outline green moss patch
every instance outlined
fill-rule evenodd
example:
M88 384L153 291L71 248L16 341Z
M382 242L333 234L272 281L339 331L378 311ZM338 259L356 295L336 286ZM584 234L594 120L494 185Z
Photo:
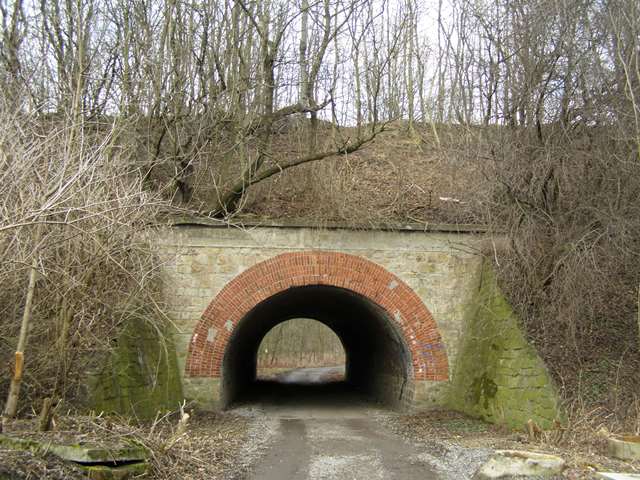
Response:
M64 460L71 461L77 463L115 463L141 461L148 457L148 453L147 449L140 445L128 442L120 445L94 445L62 444L47 440L36 440L0 434L0 446L15 450L31 451L37 453L50 453Z
M90 479L99 480L122 480L143 474L148 470L147 460L149 453L145 447L131 442L120 442L117 446L112 443L103 445L94 444L87 445L60 443L45 439L39 440L0 434L0 447L12 450L30 452L39 455L52 455L80 468Z
M119 466L114 466L94 465L81 467L86 473L89 479L94 480L123 480L142 475L148 470L148 462L137 462Z
M153 418L158 411L175 410L183 398L182 387L179 374L175 347L170 336L158 331L145 323L139 322L129 324L122 334L115 342L115 348L100 370L91 379L90 405L93 410L134 416L141 419Z
M551 428L560 414L557 397L545 365L523 335L518 318L498 288L493 270L489 264L484 265L478 291L467 314L466 328L446 401L449 407L490 422L502 424L515 428L523 428L530 418L542 428Z

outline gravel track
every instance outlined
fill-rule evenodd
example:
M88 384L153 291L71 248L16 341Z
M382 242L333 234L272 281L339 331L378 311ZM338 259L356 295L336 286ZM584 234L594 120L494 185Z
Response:
M268 391L260 404L235 409L234 413L245 416L252 424L251 430L256 435L249 435L241 468L231 479L236 480L277 480L292 479L325 480L331 479L370 480L384 479L429 480L470 479L478 467L491 454L489 449L466 448L440 441L418 442L393 431L387 425L393 421L394 415L361 402L356 396L332 389L320 400L291 395L291 390ZM284 384L315 385L334 374L333 368L299 369L283 373L278 380Z

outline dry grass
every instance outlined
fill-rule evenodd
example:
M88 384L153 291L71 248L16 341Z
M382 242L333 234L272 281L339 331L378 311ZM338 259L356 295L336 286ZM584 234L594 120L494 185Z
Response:
M451 161L443 150L435 147L426 140L411 137L399 123L395 128L381 134L367 147L353 154L295 168L261 186L250 196L245 212L263 218L304 218L319 221L341 221L355 226L391 222L434 222L467 223L475 220L469 208L474 200L470 182L472 166ZM440 198L455 199L460 202L444 200Z
M206 480L226 477L227 473L234 471L238 465L238 457L241 453L247 432L247 419L230 414L224 413L206 413L202 412L193 414L186 432L176 438L176 419L163 419L138 433L138 439L153 453L149 478L161 480Z
M13 480L29 480L33 479L46 480L85 480L87 477L80 469L64 461L53 455L38 455L31 452L10 450L0 447L0 478L7 478Z
M393 430L418 441L445 441L472 448L513 449L518 450L541 451L559 455L567 461L567 468L562 476L571 479L596 479L595 471L616 471L640 473L640 462L626 462L609 457L606 453L606 443L601 433L593 428L598 422L598 414L585 418L571 418L564 430L545 432L542 436L533 439L523 433L513 431L470 418L462 414L445 410L433 410L416 414L389 418L387 422Z
M411 133L399 122L358 153L290 169L251 190L242 214L260 218L310 220L320 226L327 221L340 221L354 227L392 222L484 222L507 238L504 251L494 252L500 283L523 322L529 338L547 364L571 416L577 417L586 411L596 411L610 431L637 431L640 363L637 320L640 265L638 254L640 203L638 199L637 160L625 139L614 140L612 128L578 128L568 131L545 125L542 141L525 128L438 126L438 140L428 128ZM281 132L274 147L280 157L300 150L300 131Z
M394 222L435 222L466 223L478 221L473 207L478 199L477 188L485 188L474 164L461 161L462 156L454 153L464 147L459 141L465 137L454 133L452 127L448 138L456 144L444 148L434 140L432 133L426 128L409 133L404 123L399 122L392 125L367 146L353 154L329 158L290 169L250 188L239 213L241 217L268 219L303 219L321 224L327 221L343 222L356 226ZM224 190L224 178L234 178L240 167L237 158L227 152L226 156L213 156L198 163L195 175L194 208L203 208L214 203L218 188ZM273 138L273 161L291 158L306 153L306 131L293 128L283 130ZM322 125L319 137L330 149L333 133L328 125ZM351 129L342 129L341 136L348 137L357 135ZM220 173L218 178L211 177L214 171Z
M55 428L49 432L36 432L36 419L26 419L10 422L7 434L45 441L74 444L94 444L104 448L113 448L125 442L132 442L143 445L150 451L150 468L145 478L164 480L182 479L189 480L208 480L222 478L238 466L237 458L246 439L247 419L230 414L191 412L191 418L184 433L178 429L178 418L176 413L157 418L154 422L134 423L127 419L112 417L78 416L70 415L57 418ZM40 478L50 480L84 478L79 469L50 455L42 456L28 452L20 452L0 450L0 474L4 473L12 478Z

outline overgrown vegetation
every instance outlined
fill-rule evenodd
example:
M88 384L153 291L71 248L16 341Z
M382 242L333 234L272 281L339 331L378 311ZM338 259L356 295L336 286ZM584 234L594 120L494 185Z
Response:
M128 322L148 322L157 328L164 320L158 302L157 262L145 241L142 230L162 205L153 194L144 191L139 177L132 172L126 153L112 145L116 130L97 135L83 125L82 120L66 119L43 126L41 118L9 110L7 103L0 103L0 247L3 251L0 266L0 309L2 320L0 335L0 360L5 367L0 382L0 391L7 392L9 379L13 379L5 413L12 417L17 410L31 407L36 399L46 396L82 400L84 396L83 385L87 371L104 359L118 334ZM14 366L20 362L23 357L24 369Z

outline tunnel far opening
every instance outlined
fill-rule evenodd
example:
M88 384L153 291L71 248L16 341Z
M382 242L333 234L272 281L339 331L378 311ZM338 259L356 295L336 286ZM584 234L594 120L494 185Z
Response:
M400 410L410 403L413 393L413 374L411 353L397 325L387 312L368 298L346 289L330 286L317 285L291 288L272 296L255 306L237 325L226 347L222 365L221 402L226 409L239 404L278 401L278 395L282 395L288 402L295 401L297 396L317 395L316 400L329 402L335 399L335 385L330 389L292 389L290 384L282 391L276 391L283 386L258 380L257 369L261 342L275 326L292 319L312 319L322 323L334 332L343 346L345 357L345 376L339 387L342 398L352 397Z
M272 328L261 341L258 351L257 360L257 380L272 381L287 383L295 382L310 383L332 382L344 380L345 376L345 352L342 343L334 331L322 323L313 319L301 318L286 320Z

